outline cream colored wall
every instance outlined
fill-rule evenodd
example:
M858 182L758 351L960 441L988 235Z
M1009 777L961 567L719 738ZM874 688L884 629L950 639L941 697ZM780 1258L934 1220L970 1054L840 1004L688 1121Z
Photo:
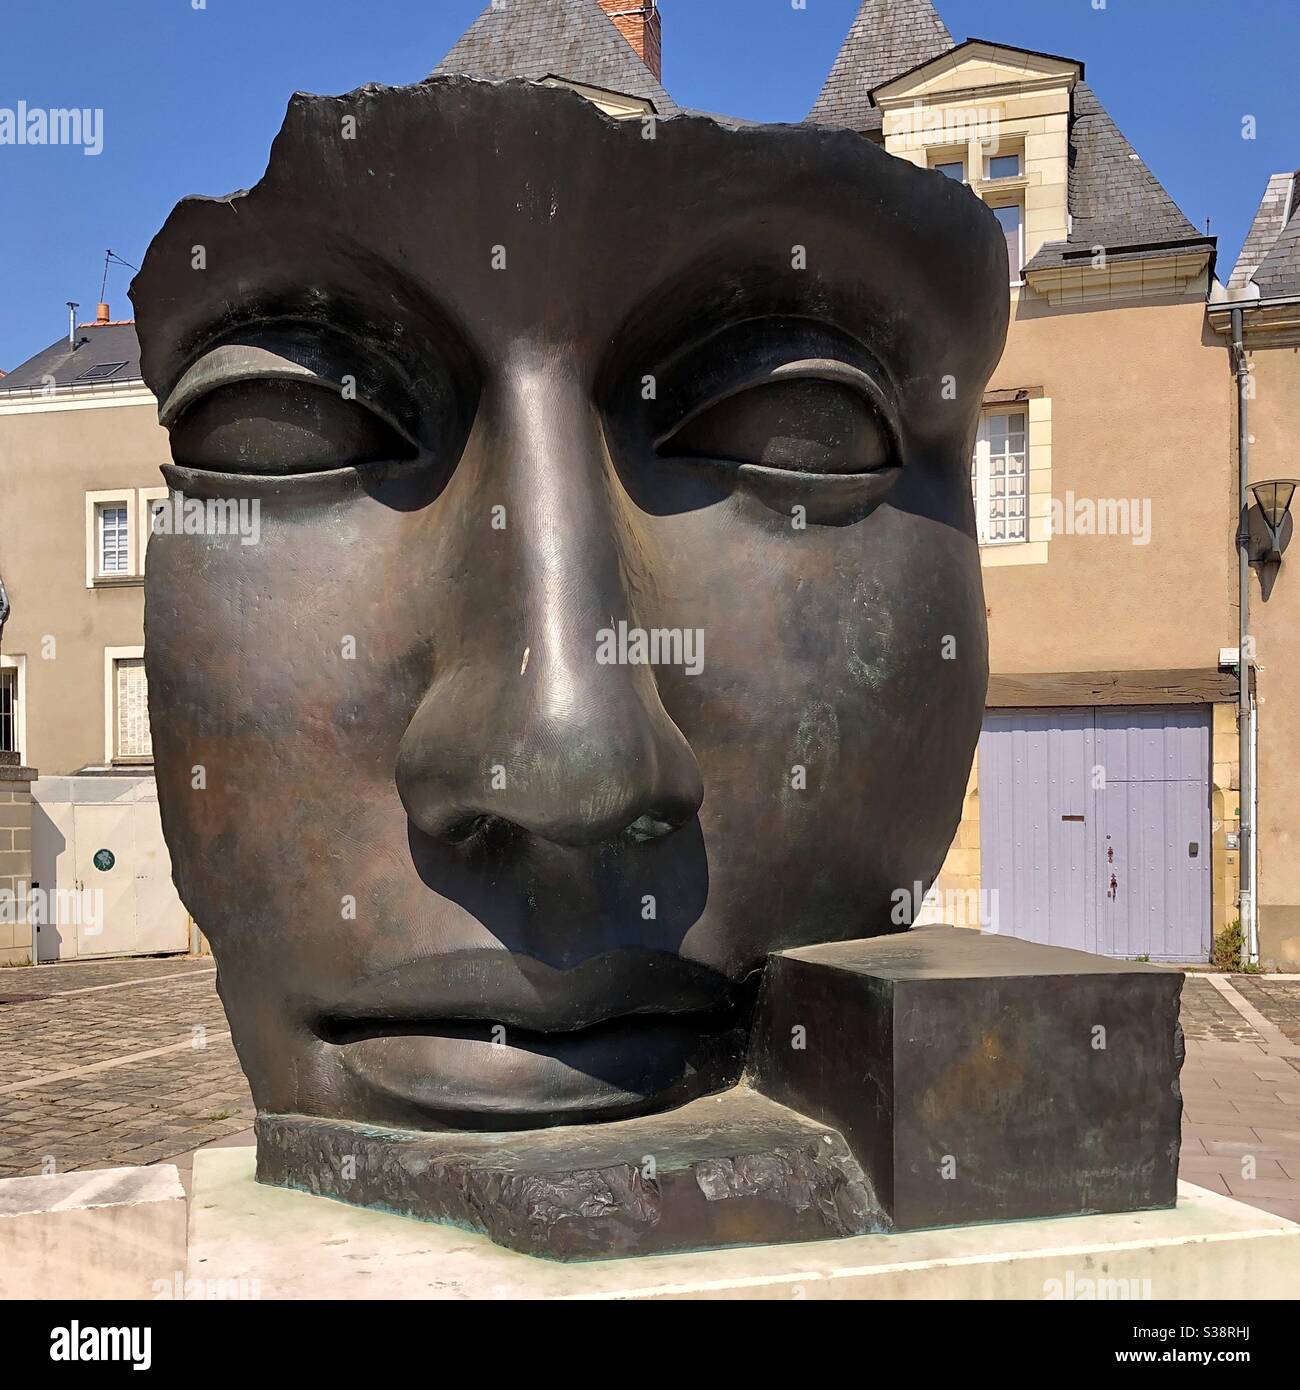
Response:
M1020 201L1024 209L1024 262L1028 262L1045 242L1065 240L1068 234L1068 120L1076 65L1026 56L1011 63L987 49L975 48L948 67L942 60L914 77L890 84L880 96L886 150L925 167L940 150L965 153L969 179L974 191L992 201ZM1024 152L1021 178L984 182L982 161L987 154ZM929 120L918 117L916 103L921 101Z
M0 414L0 572L4 573L13 611L4 633L3 655L25 658L26 762L48 777L104 763L104 647L140 645L143 641L143 586L141 582L86 588L86 491L155 488L163 484L158 466L169 459L165 433L158 424L155 405L147 401L141 404Z
M1027 542L982 548L992 671L1006 674L1216 667L1220 648L1236 646L1232 384L1221 343L1205 330L1208 253L1200 252L1036 273L1030 285L1013 288L1009 341L989 391L1025 390L1030 441ZM973 191L990 202L1023 201L1026 263L1046 243L1068 238L1068 116L1076 64L977 44L886 86L879 94L887 150L922 166L962 154ZM1238 858L1226 838L1239 827L1235 708L1214 707L1212 781L1213 929L1218 934L1236 914ZM1072 499L1093 505L1121 500L1149 508L1150 542L1134 545L1134 535L1089 535L1052 528L1053 500L1062 509ZM940 892L961 896L981 888L978 765L973 766L957 834L938 880ZM985 154L1024 150L1020 180L983 181ZM1267 764L1278 783L1300 769L1300 721L1292 717L1296 745ZM1288 860L1300 889L1300 865L1292 851Z
M1220 647L1236 646L1232 384L1221 342L1206 335L1201 297L1074 310L1051 308L1029 290L1019 294L1005 352L989 390L1041 387L1049 409L1032 399L1025 404L1050 428L1050 446L1031 432L1031 541L1022 546L986 547L982 552L992 671L1005 673L1214 668ZM1239 829L1235 706L1215 705L1213 714L1212 839L1212 927L1216 936L1236 915L1238 855L1227 847L1227 834ZM1033 487L1036 471L1049 477L1052 497L1150 499L1151 539L1146 546L1133 545L1130 537L1055 534L1043 542L1043 503ZM941 893L966 896L981 889L978 759L966 792L959 829L937 881ZM1007 564L1018 549L1043 563Z
M1213 706L1212 728L1211 820L1212 929L1215 937L1239 918L1240 855L1238 850L1229 848L1227 835L1240 833L1240 768L1237 711L1237 705L1220 703Z
M1126 303L1090 310L1050 310L1028 292L1022 294L991 389L1041 386L1051 405L1051 491L1056 499L1126 499L1150 502L1151 542L1136 546L1131 536L1052 535L1046 564L1007 567L986 564L984 579L989 620L991 670L1004 673L1216 667L1219 648L1236 644L1231 443L1231 384L1222 347L1205 337L1203 300Z
M1253 569L1250 591L1250 627L1256 643L1258 722L1258 906L1262 956L1292 970L1300 968L1300 542L1288 547L1283 562L1263 577L1272 590L1264 600L1258 566ZM1250 355L1255 395L1248 408L1251 480L1300 476L1300 346L1257 348Z

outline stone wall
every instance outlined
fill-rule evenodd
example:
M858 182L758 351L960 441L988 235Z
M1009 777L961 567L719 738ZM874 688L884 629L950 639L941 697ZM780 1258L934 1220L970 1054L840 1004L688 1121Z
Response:
M0 966L32 964L31 929L26 921L14 920L23 915L15 905L24 901L31 877L31 783L37 775L34 769L20 765L17 754L0 753Z

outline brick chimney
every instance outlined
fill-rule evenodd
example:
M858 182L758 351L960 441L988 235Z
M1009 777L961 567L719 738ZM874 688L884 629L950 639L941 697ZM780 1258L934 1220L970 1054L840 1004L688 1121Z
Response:
M598 0L599 4L637 54L658 80L662 80L662 55L661 20L656 0Z

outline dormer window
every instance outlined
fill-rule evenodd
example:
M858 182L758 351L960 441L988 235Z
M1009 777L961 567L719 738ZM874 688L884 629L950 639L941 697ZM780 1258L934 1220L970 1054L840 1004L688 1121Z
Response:
M963 182L993 210L1005 239L1009 283L1020 287L1025 267L1045 246L1066 242L1071 178L1070 135L1075 89L1082 92L1083 65L1075 60L981 40L970 40L940 52L869 90L879 112L885 148L890 153Z
M1024 224L1023 209L1020 203L1016 202L993 207L992 210L1002 228L1007 248L1009 271L1009 282L1014 285L1022 283L1022 267L1024 263Z

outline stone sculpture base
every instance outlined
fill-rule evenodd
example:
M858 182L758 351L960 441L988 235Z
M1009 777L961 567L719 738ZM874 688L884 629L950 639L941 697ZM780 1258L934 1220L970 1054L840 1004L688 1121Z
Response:
M617 1123L503 1134L431 1134L386 1130L292 1116L261 1115L256 1124L259 1181L485 1233L498 1243L521 1252L563 1260L595 1259L743 1245L817 1240L883 1229L882 1219L840 1134L742 1087L662 1114Z
M1185 1055L1179 1013L1182 972L948 926L930 926L889 937L811 947L770 957L749 1050L753 1083L772 1098L841 1131L895 1229L1164 1207L1175 1203L1182 1110L1179 1075Z
M252 1149L223 1148L200 1151L194 1159L188 1274L196 1283L221 1275L238 1296L272 1299L669 1299L673 1300L910 1299L1292 1299L1300 1296L1300 1226L1224 1196L1180 1183L1176 1209L1028 1221L846 1239L569 1264L531 1258L498 1246L484 1236L327 1201L255 1183Z
M258 1181L479 1232L514 1250L560 1260L584 1260L835 1238L993 1221L1169 1207L1175 1200L1181 1105L1180 973L937 925L890 936L789 951L771 957L759 1001L744 1086L666 1113L622 1122L510 1133L409 1132L294 1115L258 1116Z

